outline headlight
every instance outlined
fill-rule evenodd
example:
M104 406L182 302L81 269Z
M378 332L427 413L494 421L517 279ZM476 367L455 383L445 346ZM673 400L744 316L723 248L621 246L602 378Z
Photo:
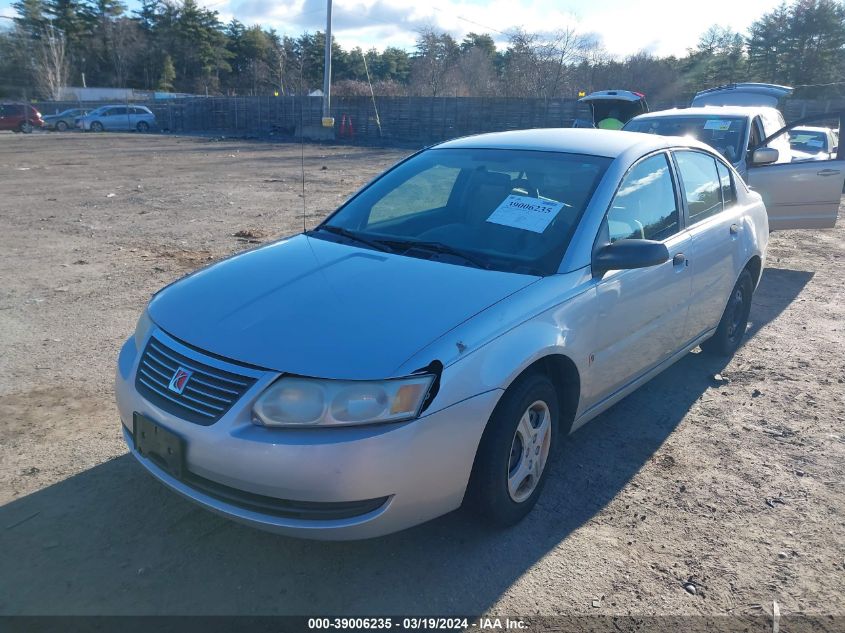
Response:
M153 326L153 323L149 316L146 308L145 308L137 323L134 335L135 345L137 350L140 352L146 340L148 335Z
M355 381L327 380L291 377L282 377L265 390L253 406L253 422L268 426L342 426L401 421L417 417L434 380L434 376L427 374L407 378L378 381Z

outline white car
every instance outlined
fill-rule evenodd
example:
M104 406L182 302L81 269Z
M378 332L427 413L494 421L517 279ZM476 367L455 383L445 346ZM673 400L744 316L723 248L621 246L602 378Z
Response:
M765 206L721 156L706 145L691 139L587 129L540 129L473 136L446 142L411 155L362 189L317 228L216 263L167 287L155 294L119 355L115 389L123 434L133 456L157 479L194 502L234 520L281 533L320 539L350 539L377 536L427 521L467 503L493 524L510 525L527 515L541 493L561 440L698 346L719 354L732 354L744 337L753 293L765 264L769 230Z
M781 113L771 106L704 105L646 113L633 119L622 128L627 131L674 136L690 136L706 143L715 149L733 165L750 187L761 194L767 209L771 230L794 228L818 229L835 227L841 195L845 181L845 162L836 155L825 164L792 161L789 133L793 126L787 126Z

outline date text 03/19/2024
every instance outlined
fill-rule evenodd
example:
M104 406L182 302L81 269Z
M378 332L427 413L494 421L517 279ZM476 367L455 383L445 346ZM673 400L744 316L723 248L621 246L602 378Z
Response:
M351 618L308 618L308 630L358 630L362 629L381 630L401 630L405 631L420 630L440 631L477 629L482 630L521 630L526 628L526 624L520 619L493 617L467 618L415 617L406 617L401 619L385 617L368 618L364 617L355 617Z

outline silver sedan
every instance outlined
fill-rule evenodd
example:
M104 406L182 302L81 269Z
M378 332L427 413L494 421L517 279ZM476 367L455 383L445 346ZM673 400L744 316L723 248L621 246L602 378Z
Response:
M611 131L555 129L488 134L451 141L413 154L360 191L317 228L206 267L155 294L118 358L116 392L125 440L139 463L170 488L212 511L256 527L309 538L350 539L382 535L426 521L467 504L487 520L505 526L519 521L537 503L562 439L699 345L711 353L731 354L743 340L754 290L764 266L769 231L764 204L714 150L696 140Z

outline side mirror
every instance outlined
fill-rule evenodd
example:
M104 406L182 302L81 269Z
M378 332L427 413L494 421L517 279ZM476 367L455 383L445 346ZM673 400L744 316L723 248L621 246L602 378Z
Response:
M670 260L669 251L663 243L651 240L641 239L624 239L612 243L597 250L593 256L592 267L594 274L601 274L610 270L624 270L648 267L661 264Z
M768 147L759 147L753 151L751 159L751 165L767 165L776 162L779 158L779 151L776 149Z

